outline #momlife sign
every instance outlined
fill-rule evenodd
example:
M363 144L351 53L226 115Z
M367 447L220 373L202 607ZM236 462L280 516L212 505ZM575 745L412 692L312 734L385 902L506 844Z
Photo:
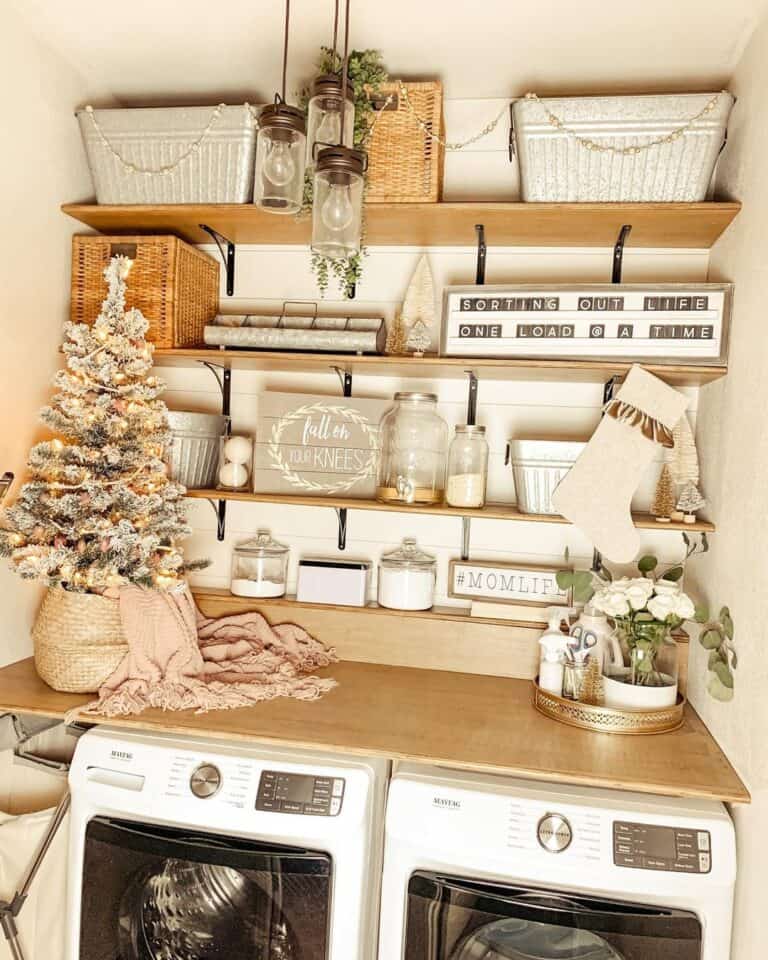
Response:
M533 286L525 285L450 287L445 290L441 352L444 356L518 358L645 360L651 362L721 364L727 361L728 332L732 297L732 284L638 284L634 285L588 284Z
M366 498L374 496L379 452L379 421L391 404L387 401L266 392L259 397L254 473L255 492L315 495L339 495Z
M450 597L502 603L544 606L567 606L570 602L569 592L560 590L556 581L557 568L523 564L454 560L450 562L448 592Z

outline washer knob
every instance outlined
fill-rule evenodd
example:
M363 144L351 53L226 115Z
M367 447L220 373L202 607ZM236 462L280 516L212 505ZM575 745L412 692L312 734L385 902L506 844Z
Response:
M560 853L567 849L573 838L573 834L571 826L567 819L559 814L550 813L542 817L538 824L537 831L538 842L547 852Z
M202 799L207 799L213 797L220 789L222 782L222 777L220 771L215 765L208 763L204 763L197 767L192 774L190 780L190 790L195 797Z

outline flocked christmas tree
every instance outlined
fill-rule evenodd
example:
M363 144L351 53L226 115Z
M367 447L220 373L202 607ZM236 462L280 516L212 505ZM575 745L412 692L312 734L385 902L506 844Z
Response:
M168 479L162 457L169 438L165 404L158 398L165 385L151 374L153 348L144 339L148 324L138 309L125 310L126 279L133 261L115 256L105 271L109 292L93 325L67 323L65 330L66 368L56 374L57 393L41 413L41 420L59 437L34 445L28 462L31 478L22 488L17 502L6 513L11 528L0 530L0 554L7 555L20 576L79 591L98 591L106 587L134 583L165 589L177 585L186 568L177 541L190 534L183 512L184 488Z

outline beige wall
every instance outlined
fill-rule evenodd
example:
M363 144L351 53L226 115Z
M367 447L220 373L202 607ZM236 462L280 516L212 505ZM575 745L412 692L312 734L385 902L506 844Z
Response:
M764 898L768 841L764 827L768 809L768 667L768 624L766 596L768 577L768 551L766 547L768 496L768 321L765 304L768 291L768 178L765 171L768 152L768 21L764 21L753 37L737 69L731 88L738 99L730 128L728 145L720 170L718 191L721 196L741 200L745 209L713 251L710 262L710 279L728 279L736 283L735 315L728 377L701 390L699 403L698 440L702 458L703 486L719 531L711 540L711 552L691 568L714 609L727 602L733 613L740 660L736 675L736 696L730 704L715 703L705 691L705 650L693 643L691 696L700 713L752 790L753 806L735 809L740 860L732 960L757 960L767 955L768 919Z
M70 223L57 209L62 200L86 198L90 192L90 180L72 111L89 93L85 80L57 56L34 39L6 4L0 13L0 112L3 118L3 139L0 155L0 203L4 228L0 232L0 328L3 334L0 355L0 473L9 470L22 477L29 448L39 432L38 409L48 399L50 379L57 366L61 324L68 308ZM30 624L38 602L39 588L22 582L0 562L0 665L28 654Z

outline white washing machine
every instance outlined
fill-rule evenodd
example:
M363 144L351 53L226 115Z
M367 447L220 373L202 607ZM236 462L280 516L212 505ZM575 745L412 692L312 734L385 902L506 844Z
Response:
M379 960L628 960L728 960L736 863L733 825L722 804L516 780L427 767L400 765L392 781L388 802L380 932Z
M389 768L388 762L199 739L129 733L101 727L90 731L80 739L70 773L71 802L68 960L236 960L374 960L385 798Z

